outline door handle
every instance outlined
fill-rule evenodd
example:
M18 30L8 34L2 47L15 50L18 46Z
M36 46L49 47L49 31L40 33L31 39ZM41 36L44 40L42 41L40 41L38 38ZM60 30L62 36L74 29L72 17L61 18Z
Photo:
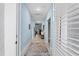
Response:
M17 44L17 41L15 41L15 44Z

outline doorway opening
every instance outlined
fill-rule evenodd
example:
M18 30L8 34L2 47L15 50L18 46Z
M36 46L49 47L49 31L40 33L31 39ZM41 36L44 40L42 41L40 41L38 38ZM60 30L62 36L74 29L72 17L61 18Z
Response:
M51 23L50 25L51 18L49 18L48 21L48 43L50 47L50 33Z

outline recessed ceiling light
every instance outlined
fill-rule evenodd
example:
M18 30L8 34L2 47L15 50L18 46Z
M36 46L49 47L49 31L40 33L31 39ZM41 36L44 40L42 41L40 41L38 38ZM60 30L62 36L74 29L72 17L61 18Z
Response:
M41 8L36 8L36 11L41 11Z
M42 22L38 20L37 22L36 20L36 23L40 23Z

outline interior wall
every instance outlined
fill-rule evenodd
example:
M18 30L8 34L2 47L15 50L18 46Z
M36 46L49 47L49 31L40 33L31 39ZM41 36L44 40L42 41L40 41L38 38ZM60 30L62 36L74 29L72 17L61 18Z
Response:
M3 56L4 54L4 4L2 3L0 3L0 56Z
M48 44L48 21L51 16L50 11L50 9L47 14L46 18L44 22L45 26L45 30L44 37L45 35L45 40Z
M53 55L54 55L56 46L57 33L56 27L57 29L56 22L56 12L55 5L53 4L51 4L50 14L51 18L51 31L50 35L51 33L50 40L50 54Z
M21 3L21 46L22 52L25 47L26 49L27 44L29 43L32 38L32 34L31 21L31 16L27 8L27 5L23 3L22 5ZM30 24L30 28L29 30L29 26Z
M45 27L45 41L48 42L48 19L50 18L51 19L50 23L51 21L50 26L50 53L52 56L55 52L54 51L56 47L56 41L57 37L56 24L56 19L55 21L56 15L55 10L53 4L51 4L51 7L48 12L45 22L44 21Z
M51 50L53 48L55 48L55 42L56 38L54 37L56 37L55 33L56 35L55 29L56 31L55 26L56 28L55 23L54 19L55 21L54 17L56 16L53 16L53 4L51 4L51 6L48 12L46 19L44 23L45 25L45 41L48 42L48 19L50 18L51 19L50 23L51 21L50 26L50 46Z

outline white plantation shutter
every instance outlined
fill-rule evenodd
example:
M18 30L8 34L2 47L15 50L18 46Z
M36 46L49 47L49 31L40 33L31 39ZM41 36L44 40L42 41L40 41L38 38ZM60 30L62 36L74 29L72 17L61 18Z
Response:
M61 23L60 21L61 25L61 29L57 30L60 31L61 31L61 34L60 39L62 40L58 40L59 38L58 36L58 39L56 41L56 55L67 56L67 55L70 56L77 56L78 55L79 57L79 4L71 4L71 6L68 6L68 8L66 14L62 17L61 18ZM60 43L61 44L58 43L59 41ZM58 35L59 35L59 34L58 33Z
M68 49L67 47L68 51L71 51L69 52L73 55L79 55L79 4L73 4L71 8L67 10L69 11L67 12L68 14L68 31L67 29L68 33L68 37L67 35L68 43Z

